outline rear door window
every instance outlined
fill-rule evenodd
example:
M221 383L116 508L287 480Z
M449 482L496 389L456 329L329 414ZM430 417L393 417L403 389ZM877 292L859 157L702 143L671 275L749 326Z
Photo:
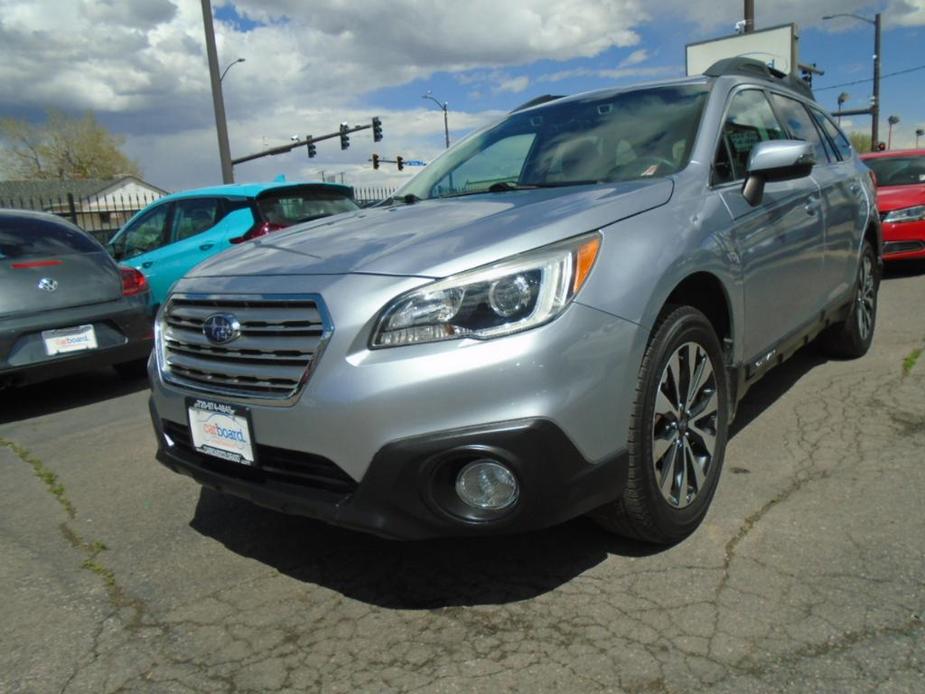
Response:
M307 187L306 188L286 189L265 193L258 198L257 204L264 221L281 226L286 226L340 213L359 209L358 205L344 192L335 188Z
M209 229L217 223L221 217L221 207L220 200L216 198L197 198L181 200L175 203L171 227L171 242L179 241L189 238Z
M96 252L102 251L102 247L84 232L63 222L59 222L26 216L10 215L0 215L0 259L35 258L46 258Z
M828 153L824 145L820 134L802 103L796 100L776 93L771 93L771 99L779 114L785 123L790 134L791 138L807 142L813 145L817 164L826 164L828 160Z
M718 151L714 166L714 183L721 183L743 179L746 175L748 161L752 150L759 142L785 139L785 132L776 118L764 93L756 89L748 89L735 94L732 99L724 123Z

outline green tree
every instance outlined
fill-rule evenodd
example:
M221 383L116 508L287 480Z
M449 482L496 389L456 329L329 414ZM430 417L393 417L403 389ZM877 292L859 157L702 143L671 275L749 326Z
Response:
M53 179L108 179L125 174L140 176L140 166L120 151L125 139L113 134L97 122L95 115L89 111L80 117L71 117L59 111L48 111L46 123L33 124L23 120L8 118L0 119L0 139L3 143L5 178L34 180Z
M860 153L871 152L871 135L868 133L863 133L855 131L848 134L850 140L855 150Z

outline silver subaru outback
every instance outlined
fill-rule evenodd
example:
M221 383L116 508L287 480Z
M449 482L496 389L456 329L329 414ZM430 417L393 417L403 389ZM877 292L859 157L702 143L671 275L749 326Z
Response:
M831 355L860 358L872 343L882 243L871 180L845 137L803 83L747 59L721 61L701 76L630 88L603 90L526 106L455 145L382 205L293 228L206 261L178 283L156 320L156 350L150 363L151 409L162 464L207 486L265 506L399 539L525 531L589 513L614 532L657 543L676 543L701 523L717 487L735 405L750 385L815 336Z

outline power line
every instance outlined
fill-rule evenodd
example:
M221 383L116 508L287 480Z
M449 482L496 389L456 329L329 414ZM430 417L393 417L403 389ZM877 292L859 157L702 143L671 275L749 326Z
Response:
M855 85L873 81L872 77L858 80L842 83L821 88L815 88L813 92L818 92L840 88L841 87ZM909 73L916 71L925 69L925 65L922 65L914 67L890 73L881 76L881 79Z

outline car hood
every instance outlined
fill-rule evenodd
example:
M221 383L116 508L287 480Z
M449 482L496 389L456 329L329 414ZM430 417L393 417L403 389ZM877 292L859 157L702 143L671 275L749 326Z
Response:
M878 209L881 213L913 206L925 204L925 184L919 185L885 186L877 189L877 201Z
M199 265L188 276L195 277L251 275L335 274L360 273L431 277L441 277L605 226L664 204L670 199L674 183L669 179L612 184L488 193L363 210L296 226L237 247Z

